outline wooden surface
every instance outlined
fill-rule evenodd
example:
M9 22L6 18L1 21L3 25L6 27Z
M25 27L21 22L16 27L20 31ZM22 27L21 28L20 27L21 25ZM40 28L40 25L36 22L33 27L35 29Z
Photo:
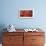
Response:
M46 33L42 32L25 32L21 30L22 31L18 30L17 32L3 32L3 40L2 45L5 46L44 46L44 34Z
M28 33L24 33L24 46L44 46L44 33L42 32L26 32Z
M23 33L21 32L22 33L12 32L14 33L10 32L6 32L5 34L4 32L3 41L3 46L22 46L23 44Z

